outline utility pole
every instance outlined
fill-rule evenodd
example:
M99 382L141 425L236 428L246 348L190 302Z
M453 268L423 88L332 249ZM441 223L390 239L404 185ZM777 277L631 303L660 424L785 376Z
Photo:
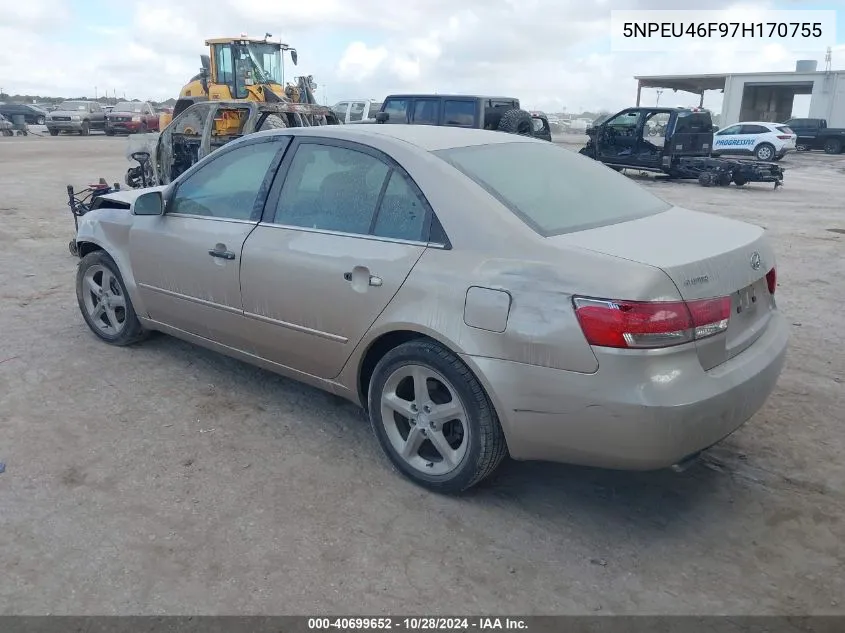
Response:
M94 86L95 90L95 100L97 100L98 96L97 86Z
M659 101L662 93L663 92L663 88L657 88L656 90L657 96L656 105L659 105Z

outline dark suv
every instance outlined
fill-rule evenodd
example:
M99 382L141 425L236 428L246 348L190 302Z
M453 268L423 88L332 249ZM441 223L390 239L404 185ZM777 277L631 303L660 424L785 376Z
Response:
M404 94L388 96L384 101L381 110L376 116L376 123L448 126L493 130L540 138L551 141L551 136L548 120L543 113L530 113L522 109L517 98L464 95L448 95Z
M4 115L9 121L14 121L14 117L18 115L22 115L26 123L32 125L43 125L47 117L47 112L41 108L30 104L6 103L0 105L0 114Z

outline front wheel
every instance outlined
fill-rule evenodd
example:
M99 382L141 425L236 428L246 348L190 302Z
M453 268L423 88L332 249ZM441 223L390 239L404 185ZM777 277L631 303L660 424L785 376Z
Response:
M90 129L89 123L86 121L82 123L80 131L80 135L85 136L89 135Z
M50 129L49 132L51 136L56 136L59 134L59 130L55 129Z
M376 366L370 385L368 396L369 415L374 432L382 448L396 468L412 481L431 490L446 493L458 493L475 485L493 473L507 454L505 438L495 411L481 385L466 365L454 354L434 341L416 340L401 345L388 352Z
M94 334L107 343L118 346L127 346L142 340L147 333L140 324L116 263L106 252L98 250L87 255L80 260L77 271L76 290L79 308L85 321Z

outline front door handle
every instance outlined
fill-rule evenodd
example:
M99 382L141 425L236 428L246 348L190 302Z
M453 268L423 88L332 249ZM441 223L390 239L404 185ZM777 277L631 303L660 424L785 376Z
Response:
M208 254L213 257L221 258L227 260L234 260L236 256L235 253L227 250L224 244L217 244L214 249L209 249Z

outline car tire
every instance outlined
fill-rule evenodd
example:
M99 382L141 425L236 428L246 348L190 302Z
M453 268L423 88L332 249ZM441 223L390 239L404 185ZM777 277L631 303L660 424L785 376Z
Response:
M49 132L51 136L56 136L59 134L59 130L55 129L50 129Z
M756 159L764 162L772 161L774 157L776 152L774 146L769 143L762 143L754 150L754 154Z
M743 175L739 174L735 174L733 177L733 181L734 183L737 187L741 187L748 183L747 182L747 181Z
M714 173L708 172L703 172L699 174L698 179L699 184L704 187L710 187L716 184L716 178Z
M825 153L830 154L838 154L842 152L843 146L842 141L838 139L827 139L824 144L824 149Z
M262 123L258 131L262 131L272 129L284 129L288 127L287 123L283 117L279 115L273 114L269 114L266 118Z
M493 406L480 383L465 364L453 353L435 341L424 339L407 342L389 351L377 364L371 379L367 397L369 416L374 433L381 447L396 469L413 482L432 491L449 494L459 493L474 486L492 474L507 455L505 437ZM443 418L436 419L438 406L451 406L452 419L444 408ZM425 394L417 395L414 385L420 383L420 377L424 378ZM435 446L440 446L448 452L448 456ZM402 456L407 449L409 456Z
M90 131L90 126L88 122L84 121L81 126L79 133L81 136L85 136L89 135Z
M46 121L45 117L41 116L39 116L36 120L36 124L39 125L44 125Z
M514 108L505 112L502 116L497 126L498 131L508 133L526 136L533 136L533 123L531 115L526 111Z
M145 338L148 334L139 321L117 265L105 251L98 250L84 256L78 264L76 282L76 291L79 308L86 323L96 336L107 343L117 346L126 346L136 343Z
M108 136L114 136L115 134L114 130L106 128L105 130L105 134Z

